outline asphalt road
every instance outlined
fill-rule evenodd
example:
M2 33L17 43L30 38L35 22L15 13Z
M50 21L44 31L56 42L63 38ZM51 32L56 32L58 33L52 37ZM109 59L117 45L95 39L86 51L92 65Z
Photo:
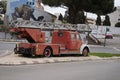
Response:
M105 48L104 45L96 46L95 45L91 46L90 47L90 52L96 52L99 53L97 52L102 53L108 53L117 54L115 53L120 54L120 44L119 40L120 42L120 37L113 37L113 39L108 39L106 40L106 44ZM4 56L12 52L16 44L15 42L6 42L0 41L0 57ZM100 41L104 42L104 39L103 39Z
M95 52L104 53L108 53L117 54L115 53L120 54L120 48L116 47L112 46L114 47L110 46L109 48L109 46L103 47L105 46L98 46L92 45L94 46L90 46L90 52ZM16 43L12 42L0 42L0 57L4 56L11 53L15 47Z
M100 60L96 61L84 61L76 62L64 63L60 63L44 64L32 65L16 66L0 66L0 80L120 80L120 60Z
M104 47L104 43L104 39L100 39L100 40L103 44L101 45L94 46L96 45L93 46L90 46L90 47L91 52L95 52L99 53L97 52L104 53L108 53L117 54L115 53L120 54L120 37L113 37L113 39L106 39L106 43Z
M4 42L0 42L0 57L4 56L11 53L13 50L16 44L17 43Z
M115 47L120 48L120 37L113 37L113 39L106 39L106 46L113 47ZM103 43L102 46L104 46L104 39L98 39Z
M115 47L111 47L107 46L106 47L102 46L97 46L93 45L95 46L90 46L90 52L101 53L107 53L116 54L120 54L120 48Z

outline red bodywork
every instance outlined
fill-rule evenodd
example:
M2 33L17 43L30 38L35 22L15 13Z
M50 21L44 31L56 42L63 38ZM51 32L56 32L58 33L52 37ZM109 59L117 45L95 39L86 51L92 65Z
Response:
M53 31L52 35L52 39L51 43L45 43L45 33L40 30L40 29L25 28L21 27L23 28L12 28L11 27L10 32L18 32L19 36L18 34L18 38L23 38L27 39L29 43L20 43L16 46L15 51L16 54L20 54L27 55L25 54L29 55L27 54L34 55L42 55L46 56L50 57L48 56L55 55L63 54L74 53L78 53L80 52L80 48L82 44L82 40L81 42L79 34L78 32L69 31L61 30L63 31L59 30ZM49 54L50 52L50 55Z

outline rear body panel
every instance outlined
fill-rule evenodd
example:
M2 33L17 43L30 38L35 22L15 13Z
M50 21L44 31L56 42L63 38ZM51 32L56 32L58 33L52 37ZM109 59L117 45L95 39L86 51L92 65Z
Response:
M19 43L18 47L17 45L18 54L27 54L25 53L30 54L39 55L43 55L45 48L50 47L52 49L53 55L58 55L60 52L59 48L60 46L56 44L51 44L37 43Z

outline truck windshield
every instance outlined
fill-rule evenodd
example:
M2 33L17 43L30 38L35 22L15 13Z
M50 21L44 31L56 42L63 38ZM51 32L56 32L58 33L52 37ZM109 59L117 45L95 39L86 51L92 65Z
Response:
M71 34L71 39L74 39L81 40L80 35L78 34Z

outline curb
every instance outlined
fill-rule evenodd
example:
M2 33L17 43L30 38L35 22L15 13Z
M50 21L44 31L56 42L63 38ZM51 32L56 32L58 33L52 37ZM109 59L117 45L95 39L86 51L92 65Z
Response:
M70 57L58 57L44 58L31 58L21 57L17 55L12 54L5 57L1 58L0 59L0 65L7 66L14 66L25 65L40 64L54 63L58 63L71 62L85 61L100 60L115 60L120 59L120 57L116 57L104 58L97 57L95 56L83 57L77 56L79 57L72 57L74 56Z

